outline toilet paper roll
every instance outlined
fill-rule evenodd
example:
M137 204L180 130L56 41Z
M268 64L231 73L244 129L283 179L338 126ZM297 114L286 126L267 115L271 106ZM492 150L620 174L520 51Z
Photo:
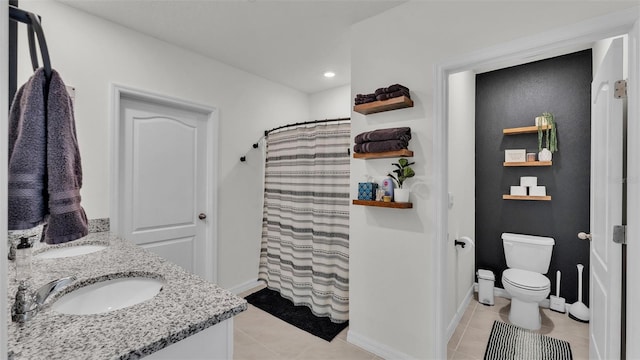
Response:
M458 237L457 241L465 243L464 249L462 246L456 246L458 253L465 254L471 252L475 246L474 242L470 237L464 236L459 238Z
M537 177L529 176L524 176L520 178L520 186L527 187L537 186Z

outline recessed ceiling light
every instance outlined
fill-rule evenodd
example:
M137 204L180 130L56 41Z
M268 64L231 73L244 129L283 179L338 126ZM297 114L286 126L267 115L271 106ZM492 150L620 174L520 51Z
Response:
M328 71L324 73L324 76L328 78L331 78L335 76L336 74L334 72Z

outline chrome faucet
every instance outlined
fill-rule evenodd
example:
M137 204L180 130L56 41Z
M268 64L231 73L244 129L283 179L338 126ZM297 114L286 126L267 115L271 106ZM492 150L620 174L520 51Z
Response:
M34 292L30 292L26 281L21 281L15 296L15 301L12 307L12 321L17 322L23 322L27 321L35 316L42 305L50 296L58 292L76 279L75 275L52 281L44 285Z

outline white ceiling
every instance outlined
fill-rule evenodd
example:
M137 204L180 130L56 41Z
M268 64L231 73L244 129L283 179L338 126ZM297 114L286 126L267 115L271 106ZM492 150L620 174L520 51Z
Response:
M198 0L58 0L70 6L206 56L243 70L307 93L313 93L350 83L350 25L385 11L404 2L399 0L285 1L257 0L230 0L224 1ZM335 72L336 76L331 79L324 78L323 73L328 70Z

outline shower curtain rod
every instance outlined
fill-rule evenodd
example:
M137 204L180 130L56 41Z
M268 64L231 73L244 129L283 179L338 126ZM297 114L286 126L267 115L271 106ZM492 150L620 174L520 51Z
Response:
M285 128L304 125L312 124L329 122L344 121L349 121L352 119L348 118L337 118L333 119L315 120L310 121L294 123L281 126L268 130L264 130L264 136L266 136L271 132Z
M264 137L268 136L268 134L274 131L290 127L306 125L311 124L331 122L344 121L350 121L350 118L337 118L333 119L315 120L309 121L296 123L284 125L267 130L264 131ZM240 162L246 162L246 155L240 157ZM258 141L251 146L255 149L259 147Z

